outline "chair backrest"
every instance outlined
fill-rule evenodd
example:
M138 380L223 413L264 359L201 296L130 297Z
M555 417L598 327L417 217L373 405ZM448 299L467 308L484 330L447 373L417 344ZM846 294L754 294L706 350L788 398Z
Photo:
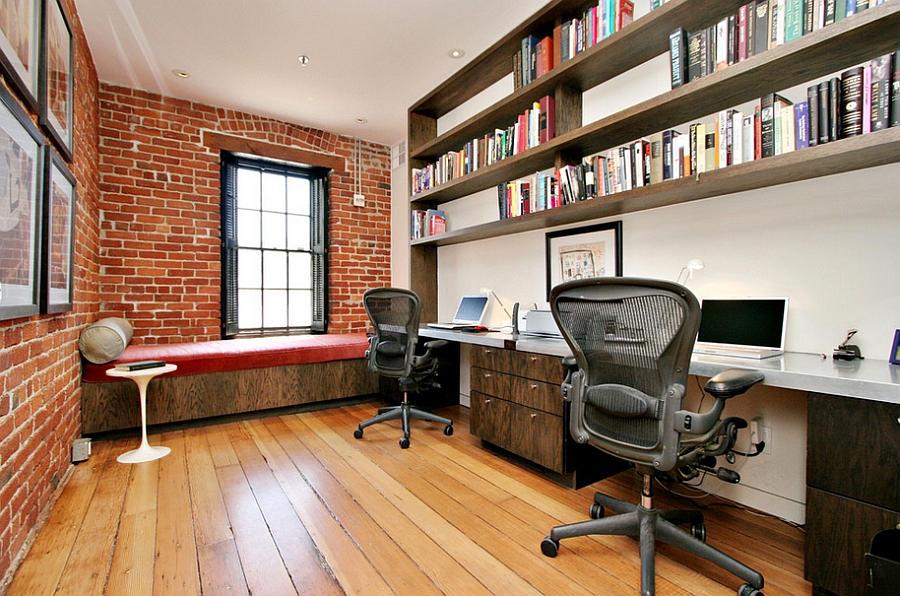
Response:
M674 414L682 408L693 345L700 323L700 306L693 294L682 286L665 281L618 277L572 281L553 288L551 295L551 309L557 324L577 361L579 370L570 377L571 392L570 430L576 441L585 442L637 464L647 464L659 471L667 471L676 466L680 436L674 429Z
M371 371L390 377L409 377L412 366L418 337L419 316L421 308L420 300L416 294L408 290L397 288L377 288L368 290L363 297L364 307L374 328L374 335L371 339L368 354L368 364Z

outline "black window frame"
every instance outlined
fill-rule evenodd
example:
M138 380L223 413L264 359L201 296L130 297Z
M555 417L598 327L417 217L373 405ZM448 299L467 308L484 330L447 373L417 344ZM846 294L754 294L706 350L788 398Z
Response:
M322 167L295 163L223 151L221 155L221 273L221 329L223 338L323 333L327 332L328 314L328 261L327 257L328 213L331 169ZM310 250L312 258L312 321L309 327L262 328L241 331L238 325L238 254L237 231L237 172L239 168L252 168L260 171L303 176L310 180Z

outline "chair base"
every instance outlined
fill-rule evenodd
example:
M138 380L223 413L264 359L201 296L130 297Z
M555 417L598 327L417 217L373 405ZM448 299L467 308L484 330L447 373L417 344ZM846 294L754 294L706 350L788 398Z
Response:
M705 529L702 513L698 511L659 511L653 506L652 497L645 494L640 505L627 503L597 492L591 511L592 520L555 527L541 545L542 553L550 557L556 556L560 539L591 535L613 535L639 537L641 564L641 593L645 596L653 596L655 592L655 544L659 541L706 559L747 582L738 589L739 596L762 595L764 580L761 574L726 554L705 543ZM607 507L620 514L603 518L603 510ZM675 524L691 524L691 533L685 532Z
M377 415L359 424L358 428L354 432L354 437L358 439L362 438L364 428L378 423L401 419L404 436L398 441L402 449L409 448L410 426L410 420L422 420L440 423L445 425L443 432L447 437L453 434L452 420L415 407L408 402L404 396L404 400L400 405L380 408Z

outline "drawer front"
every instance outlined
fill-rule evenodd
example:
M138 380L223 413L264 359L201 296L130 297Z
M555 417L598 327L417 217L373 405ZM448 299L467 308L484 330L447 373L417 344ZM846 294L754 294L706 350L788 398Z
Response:
M518 376L555 384L560 384L564 378L564 372L560 357L543 355L489 347L478 346L471 349L471 366L504 372Z
M509 450L533 462L559 473L563 473L563 418L524 406L513 405L511 411Z
M512 404L504 400L482 393L471 391L470 432L480 438L503 448L508 448L510 437L510 411Z
M563 414L563 402L559 385L529 379L491 370L476 367L471 369L471 375L470 382L472 391L479 392L560 416Z
M900 405L880 402L810 393L808 405L808 486L850 497L864 502L894 510L900 510L900 409Z

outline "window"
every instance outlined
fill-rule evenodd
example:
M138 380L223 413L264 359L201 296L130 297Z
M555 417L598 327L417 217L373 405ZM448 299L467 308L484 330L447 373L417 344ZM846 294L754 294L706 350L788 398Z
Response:
M224 153L222 181L223 281L222 305L223 333L225 337L240 335L278 335L324 331L326 322L327 277L325 252L328 169L276 162Z

